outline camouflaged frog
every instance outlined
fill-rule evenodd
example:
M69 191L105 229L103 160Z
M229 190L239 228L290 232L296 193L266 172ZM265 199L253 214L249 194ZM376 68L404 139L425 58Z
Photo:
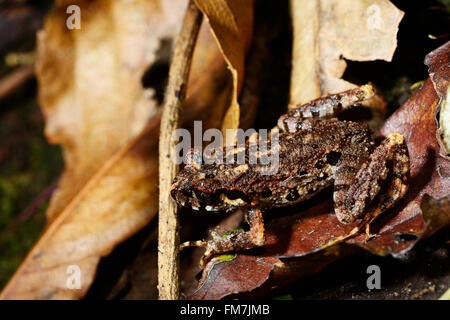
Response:
M207 241L186 242L181 246L202 246L206 248L202 263L215 254L224 252L248 249L264 245L264 233L263 212L273 208L293 205L310 198L325 188L333 185L333 193L335 213L341 223L348 224L360 219L361 223L352 231L338 241L358 233L362 226L366 225L366 232L370 238L370 223L379 215L400 200L407 191L407 178L409 171L409 159L403 135L395 132L390 134L376 147L367 124L358 122L340 121L332 117L344 110L358 105L374 95L373 88L368 84L355 89L322 97L294 109L279 118L277 125L279 162L276 174L272 175L262 174L261 165L255 164L207 164L192 160L196 158L193 151L187 156L186 164L176 177L172 186L171 194L178 204L198 210L215 212L220 211L231 212L239 208L244 209L246 221L251 228L247 231L239 230L222 235L212 232L212 239ZM383 182L389 178L389 185L375 208L367 210L379 192ZM225 152L237 152L232 149Z

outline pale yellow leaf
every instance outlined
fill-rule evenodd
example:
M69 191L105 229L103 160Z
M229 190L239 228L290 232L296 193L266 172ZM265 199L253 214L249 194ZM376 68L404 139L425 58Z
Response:
M245 57L250 44L253 29L253 0L197 0L195 1L199 8L205 15L227 63L233 78L233 88L230 105L225 114L222 125L222 129L224 133L224 140L226 144L232 143L233 137L226 137L226 129L237 129L239 126L240 110L238 102L238 96L242 88L245 66Z
M443 142L446 148L447 152L450 152L450 87L448 87L446 96L445 97L442 101L441 106L439 122L443 137Z
M403 16L403 12L399 10L388 0L291 0L291 7L294 33L290 99L291 105L301 104L326 94L340 92L356 86L342 79L346 66L345 59L357 61L368 61L380 59L390 61L396 48L397 42L396 37L399 24Z

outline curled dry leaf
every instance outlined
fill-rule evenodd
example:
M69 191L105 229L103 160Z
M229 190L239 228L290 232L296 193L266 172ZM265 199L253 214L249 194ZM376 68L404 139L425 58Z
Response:
M290 101L292 105L305 103L325 94L340 92L355 87L351 83L341 79L346 68L345 59L357 61L369 61L378 59L391 60L397 44L396 37L399 24L403 16L403 12L399 10L388 0L372 0L368 1L358 0L324 0L302 1L292 0L291 5L294 35Z
M425 63L428 67L431 79L438 95L441 99L440 105L437 111L439 119L439 129L437 138L442 147L441 154L446 155L450 154L450 99L449 84L450 80L448 76L448 70L450 67L450 40L448 42L428 54L425 59Z
M180 6L156 1L78 1L82 11L87 16L81 30L68 31L65 27L65 2L61 1L54 12L47 19L44 31L40 33L39 68L40 98L47 121L46 132L50 140L63 145L67 164L60 188L49 209L50 223L39 240L0 295L4 299L74 299L83 297L93 281L100 258L108 254L118 244L149 223L157 211L157 140L159 129L159 115L145 125L155 106L155 101L145 97L141 78L147 66L156 61L154 56L158 50L161 37L171 37L184 12L186 0ZM201 32L195 49L184 109L184 117L188 124L203 113L216 117L211 106L224 110L229 100L229 74L224 60L207 26ZM72 290L67 287L67 267L77 265L82 273L80 290ZM112 32L115 23L120 23L122 31Z
M240 110L238 102L238 97L242 87L244 77L245 61L245 57L250 45L253 29L253 0L197 0L195 1L199 8L205 15L209 23L223 55L231 72L233 81L233 86L230 105L226 111L223 121L222 126L225 141L233 142L233 137L226 137L226 129L237 129L239 125L240 114Z
M439 116L439 130L437 134L437 138L441 145L441 155L447 155L447 158L450 153L450 130L449 126L450 120L450 92L448 89L446 94L441 100L439 111L438 110Z
M428 71L436 91L439 97L442 97L446 95L450 81L448 74L449 72L448 70L450 66L450 40L447 43L429 53L425 58L425 63L428 67Z
M450 161L439 154L439 146L436 140L436 127L435 114L439 98L429 78L425 83L422 89L416 93L388 119L381 131L382 136L394 131L404 134L408 147L411 165L410 187L406 197L395 207L381 216L374 226L378 236L366 243L364 234L323 250L323 246L332 240L349 232L353 226L340 224L334 214L332 201L325 201L319 197L302 205L305 209L293 215L272 219L266 226L266 246L238 255L231 261L225 261L215 264L212 260L204 271L200 282L201 286L191 295L189 299L218 299L235 294L250 294L254 298L275 287L284 285L301 277L318 271L331 262L354 251L356 245L377 254L399 256L405 254L422 238L450 224ZM244 270L249 277L236 279L236 274Z

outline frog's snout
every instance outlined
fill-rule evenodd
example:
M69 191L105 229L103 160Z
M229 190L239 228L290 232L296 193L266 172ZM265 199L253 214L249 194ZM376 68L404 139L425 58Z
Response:
M189 204L189 198L192 198L192 193L189 189L185 182L178 176L174 179L174 180L171 187L171 191L170 192L172 197L179 205L184 206L188 206Z

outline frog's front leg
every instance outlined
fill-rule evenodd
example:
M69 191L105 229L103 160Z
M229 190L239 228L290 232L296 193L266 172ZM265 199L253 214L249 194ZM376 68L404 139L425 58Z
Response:
M250 227L249 231L238 230L221 235L214 232L211 233L213 239L205 241L206 240L183 243L180 247L180 249L190 246L198 246L205 247L206 249L201 261L202 266L213 256L220 253L232 251L246 250L249 249L264 245L265 241L264 232L264 225L262 211L258 208L253 208L246 210L245 219Z
M289 132L295 132L301 128L301 124L305 118L323 118L335 116L344 110L352 108L361 102L369 99L374 96L374 91L372 85L364 85L358 88L345 91L340 93L328 95L317 99L300 106L296 106L290 111L279 118L277 125L281 130Z

